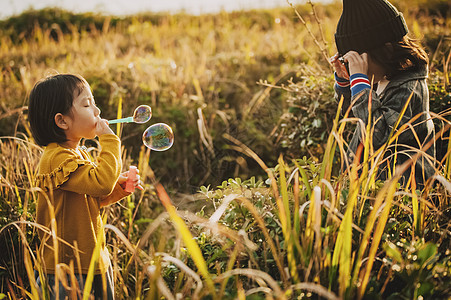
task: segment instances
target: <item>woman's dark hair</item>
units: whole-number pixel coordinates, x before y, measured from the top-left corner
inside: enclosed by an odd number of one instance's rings
[[[392,79],[395,76],[405,71],[414,71],[419,70],[429,63],[427,54],[418,41],[406,36],[404,36],[399,42],[388,43],[381,47],[368,51],[368,53],[374,61],[384,68],[388,80]]]
[[[46,146],[50,143],[54,142],[59,143],[66,142],[67,140],[64,130],[58,127],[55,122],[55,115],[58,113],[65,115],[69,114],[73,104],[73,100],[89,85],[84,78],[78,75],[66,74],[60,74],[48,77],[36,83],[29,95],[28,117],[32,134],[37,144],[41,146]]]

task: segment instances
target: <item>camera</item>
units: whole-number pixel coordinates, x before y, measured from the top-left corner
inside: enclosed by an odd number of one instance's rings
[[[338,59],[339,62],[344,65],[348,74],[350,74],[349,69],[349,63],[345,61],[343,56],[340,56]]]

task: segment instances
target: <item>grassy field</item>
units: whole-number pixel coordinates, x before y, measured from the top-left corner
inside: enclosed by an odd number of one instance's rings
[[[333,98],[333,76],[326,59],[335,52],[333,37],[342,4],[290,7],[263,11],[250,11],[196,16],[151,14],[119,18],[54,10],[32,11],[0,22],[0,258],[0,298],[40,298],[34,286],[33,267],[41,271],[39,245],[34,217],[37,191],[34,182],[41,149],[33,143],[27,121],[27,94],[38,79],[53,73],[78,73],[87,79],[104,118],[130,116],[137,105],[146,104],[152,106],[153,116],[147,125],[129,124],[113,127],[123,142],[124,171],[131,164],[139,166],[145,189],[105,209],[107,240],[113,263],[118,299],[324,299],[444,299],[451,296],[450,226],[451,172],[451,144],[445,134],[436,136],[443,159],[437,165],[436,186],[428,186],[421,193],[411,186],[399,188],[397,175],[385,182],[373,182],[378,164],[377,153],[363,153],[372,168],[355,165],[342,174],[339,167],[344,143],[353,125],[339,121],[338,105]],[[404,14],[412,35],[422,41],[430,57],[430,102],[438,133],[450,124],[451,91],[450,84],[451,38],[450,7],[447,1],[422,1],[396,2]],[[142,145],[141,135],[148,125],[164,121],[174,129],[175,145],[166,152],[153,152]],[[86,141],[96,156],[95,142]]]

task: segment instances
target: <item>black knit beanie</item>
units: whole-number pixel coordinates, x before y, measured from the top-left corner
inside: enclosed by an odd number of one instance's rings
[[[337,48],[340,55],[343,55],[351,50],[361,53],[384,45],[385,43],[398,41],[407,34],[408,30],[404,19],[401,13],[391,4],[385,0],[343,0],[343,11],[338,23],[335,38]]]

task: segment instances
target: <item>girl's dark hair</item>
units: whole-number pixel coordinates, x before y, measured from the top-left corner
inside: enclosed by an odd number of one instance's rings
[[[51,142],[62,143],[67,141],[64,130],[58,127],[55,122],[55,115],[58,113],[65,115],[69,114],[73,104],[73,100],[89,85],[84,78],[78,75],[66,74],[60,74],[48,77],[36,83],[29,95],[28,117],[32,134],[37,144],[41,146],[46,146]]]
[[[392,79],[395,76],[405,71],[414,71],[422,69],[429,62],[427,54],[418,41],[406,36],[404,36],[399,42],[388,43],[381,47],[368,51],[368,53],[374,61],[384,68],[388,80]]]

